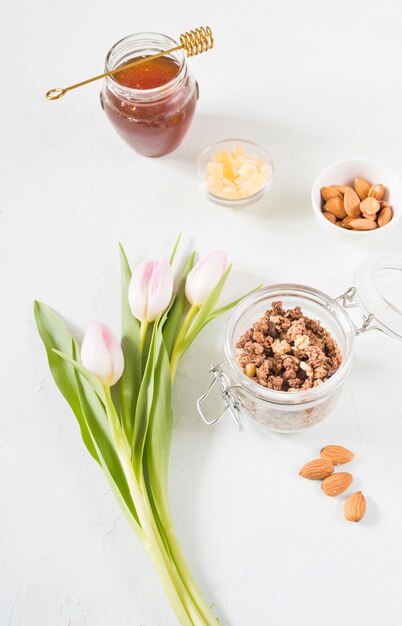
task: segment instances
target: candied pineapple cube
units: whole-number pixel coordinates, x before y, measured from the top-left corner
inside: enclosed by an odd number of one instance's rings
[[[213,162],[209,162],[207,166],[207,171],[209,175],[210,176],[214,178],[219,180],[224,178],[223,173],[223,166],[221,163]]]
[[[236,189],[236,185],[235,184],[232,180],[225,178],[224,177],[223,182],[222,180],[224,186],[227,187],[234,189]]]
[[[239,172],[239,176],[251,176],[257,171],[257,167],[255,163],[250,159],[246,159],[243,164],[239,169],[238,174]]]
[[[239,170],[243,164],[244,160],[242,156],[238,156],[233,160],[231,165],[232,165],[233,174],[236,176],[238,175]]]
[[[243,183],[240,188],[241,192],[245,194],[245,196],[249,196],[253,195],[262,189],[265,183],[263,176],[257,173],[251,177],[248,181]]]
[[[207,187],[210,192],[219,195],[223,187],[223,181],[219,179],[214,178],[210,176],[207,180]]]
[[[244,148],[241,144],[237,143],[233,151],[233,156],[234,158],[241,157],[244,155]]]
[[[238,196],[238,192],[235,188],[227,187],[223,187],[219,195],[224,198],[229,199],[236,199],[240,196]]]
[[[223,177],[231,181],[235,180],[234,179],[234,175],[232,166],[232,162],[225,162],[223,165]]]
[[[218,158],[219,162],[223,163],[230,162],[233,160],[233,156],[230,150],[228,149],[224,149],[218,153]]]

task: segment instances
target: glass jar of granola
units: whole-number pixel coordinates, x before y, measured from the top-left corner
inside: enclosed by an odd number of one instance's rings
[[[245,298],[233,311],[227,323],[224,342],[225,362],[211,368],[212,380],[210,387],[197,402],[199,413],[207,424],[216,423],[223,414],[213,418],[206,414],[206,400],[213,386],[219,386],[225,406],[241,429],[242,416],[246,415],[255,422],[273,431],[287,432],[303,430],[323,420],[335,406],[352,367],[354,341],[356,336],[374,328],[398,339],[402,339],[402,258],[384,255],[365,260],[356,271],[355,285],[336,299],[311,287],[291,284],[281,284],[262,289]],[[306,369],[311,367],[307,358],[301,356],[304,349],[313,358],[301,335],[289,346],[289,336],[281,335],[280,317],[274,314],[283,311],[286,324],[283,329],[306,323],[309,335],[316,327],[318,344],[325,345],[326,353],[332,356],[326,360],[333,364],[323,370],[318,356],[313,365],[318,366],[311,373],[311,384],[306,377]],[[258,321],[264,319],[272,324],[272,332],[264,336],[269,339],[268,358],[263,355],[256,342],[255,355],[249,360],[244,353],[244,346],[252,327],[259,332]],[[264,365],[270,367],[269,359],[274,363],[276,356],[290,362],[281,378],[273,375],[263,381]],[[349,315],[348,309],[354,309],[360,319],[354,322]],[[290,379],[293,358],[299,371]],[[288,358],[285,352],[293,350]]]

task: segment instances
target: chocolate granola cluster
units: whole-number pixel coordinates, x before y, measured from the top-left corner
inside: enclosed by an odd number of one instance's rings
[[[273,390],[294,392],[318,386],[330,378],[340,366],[342,359],[338,345],[327,330],[317,321],[305,316],[300,307],[284,310],[281,302],[273,302],[272,307],[247,331],[242,336],[237,344],[238,349],[237,362],[245,374],[261,385]]]

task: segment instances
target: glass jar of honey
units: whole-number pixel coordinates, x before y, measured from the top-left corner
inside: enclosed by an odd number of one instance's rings
[[[198,85],[188,70],[184,50],[177,50],[175,52],[124,70],[105,79],[101,95],[101,104],[113,126],[125,142],[137,152],[147,157],[156,157],[170,153],[180,145],[190,126],[195,110],[198,97]],[[156,33],[138,33],[122,39],[111,48],[106,58],[105,71],[109,71],[126,64],[138,58],[143,58],[178,45],[171,37]]]

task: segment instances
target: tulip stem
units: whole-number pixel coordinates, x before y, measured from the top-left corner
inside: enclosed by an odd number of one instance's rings
[[[172,381],[174,380],[179,363],[183,353],[182,345],[188,330],[195,316],[198,312],[200,307],[192,304],[182,324],[175,341],[172,352],[170,362],[171,371],[172,377]]]
[[[146,319],[141,322],[140,331],[140,344],[141,352],[143,352],[143,350],[148,329],[149,323]]]
[[[107,413],[112,435],[130,493],[138,518],[139,523],[144,535],[145,546],[158,572],[163,585],[180,622],[184,626],[204,626],[205,623],[202,618],[202,611],[196,603],[185,585],[175,564],[172,560],[164,545],[163,540],[158,531],[156,522],[148,505],[147,494],[143,492],[135,474],[131,461],[130,447],[121,429],[118,415],[111,396],[110,386],[104,385]]]

